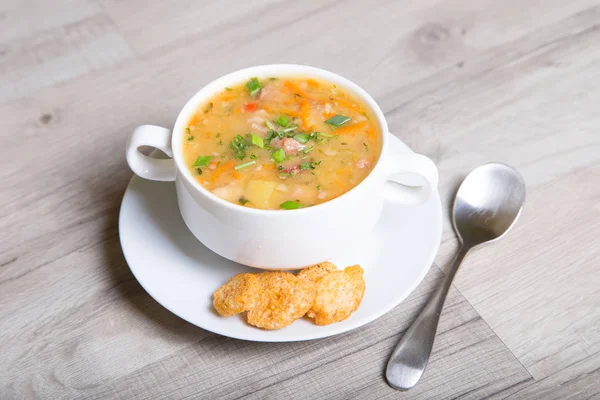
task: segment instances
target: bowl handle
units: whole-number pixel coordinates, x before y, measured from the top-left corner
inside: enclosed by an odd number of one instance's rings
[[[175,181],[176,169],[173,158],[173,153],[170,141],[171,139],[171,131],[162,127],[151,125],[143,125],[137,127],[132,133],[127,143],[126,154],[128,165],[135,174],[146,179],[158,181]],[[163,159],[152,158],[140,152],[141,146],[148,146],[153,147],[162,151],[171,158]]]
[[[385,180],[384,187],[384,194],[385,198],[391,201],[405,205],[417,205],[426,202],[437,188],[438,182],[438,172],[434,162],[425,156],[419,154],[409,153],[398,156],[389,158],[384,161],[384,176]],[[411,178],[411,183],[407,183],[406,175],[420,177],[421,185],[413,185]]]

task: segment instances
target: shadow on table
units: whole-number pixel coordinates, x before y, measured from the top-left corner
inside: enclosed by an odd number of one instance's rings
[[[188,340],[192,341],[207,334],[204,330],[193,325],[176,316],[156,302],[140,285],[128,267],[121,248],[118,232],[118,221],[121,202],[126,188],[132,175],[124,160],[112,170],[113,174],[107,173],[104,178],[94,179],[92,187],[98,201],[102,202],[102,209],[105,210],[104,228],[103,232],[105,237],[103,244],[103,263],[112,282],[114,290],[119,294],[123,301],[150,320],[160,328],[168,331],[185,341]]]

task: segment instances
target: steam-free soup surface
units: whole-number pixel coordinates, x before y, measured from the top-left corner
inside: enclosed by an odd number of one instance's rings
[[[264,209],[295,209],[319,204],[340,196],[358,184],[369,174],[380,154],[381,144],[380,128],[368,107],[346,90],[326,81],[309,78],[275,78],[254,79],[224,89],[201,107],[190,121],[185,133],[183,149],[184,159],[196,180],[207,189],[223,199],[243,206]]]

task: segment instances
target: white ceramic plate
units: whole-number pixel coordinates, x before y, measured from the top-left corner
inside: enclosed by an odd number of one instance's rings
[[[243,316],[221,317],[212,309],[212,293],[233,275],[242,272],[261,272],[254,269],[234,263],[219,256],[205,247],[189,232],[180,215],[173,183],[154,182],[134,177],[127,188],[121,206],[119,222],[120,239],[125,257],[135,277],[149,294],[164,307],[185,320],[204,329],[229,337],[254,341],[275,342],[296,341],[320,338],[342,333],[369,323],[394,308],[412,292],[425,276],[438,250],[442,229],[441,203],[437,191],[427,203],[416,207],[405,207],[386,203],[382,216],[373,232],[366,233],[361,246],[346,255],[330,260],[340,268],[358,263],[365,269],[366,291],[360,308],[345,321],[327,326],[317,326],[306,317],[281,330],[271,331],[260,330],[246,324]],[[390,142],[391,155],[412,151],[394,136]]]

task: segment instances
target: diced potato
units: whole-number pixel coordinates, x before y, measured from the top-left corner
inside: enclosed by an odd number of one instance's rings
[[[237,203],[243,192],[243,188],[238,185],[234,182],[225,186],[219,187],[212,191],[215,195],[223,199],[228,201]]]
[[[262,209],[270,209],[270,198],[278,183],[274,182],[267,181],[261,180],[252,180],[249,181],[246,189],[245,196],[255,207]]]

